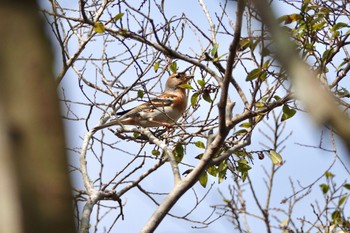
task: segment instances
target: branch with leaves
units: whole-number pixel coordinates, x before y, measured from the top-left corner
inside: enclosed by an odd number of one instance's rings
[[[143,229],[144,233],[154,231],[181,197],[198,182],[205,188],[211,175],[221,183],[232,171],[236,179],[250,182],[248,178],[253,156],[263,157],[267,153],[275,165],[283,164],[277,145],[252,152],[248,148],[252,143],[252,137],[263,122],[275,119],[274,110],[281,107],[282,112],[277,119],[284,122],[290,119],[298,112],[315,111],[320,123],[329,125],[341,135],[347,135],[346,128],[338,130],[347,120],[339,111],[347,112],[349,95],[344,82],[349,71],[348,34],[343,31],[348,27],[336,17],[329,17],[339,13],[342,5],[335,2],[332,8],[325,3],[306,1],[302,3],[285,2],[300,12],[279,17],[279,22],[284,24],[289,34],[281,34],[284,39],[294,41],[292,45],[278,40],[276,47],[272,41],[280,32],[266,5],[255,7],[245,1],[215,3],[216,9],[212,2],[198,1],[198,12],[205,20],[180,9],[169,9],[165,1],[148,1],[134,2],[101,0],[95,1],[82,0],[72,6],[60,1],[51,1],[51,8],[42,11],[56,39],[61,56],[57,82],[62,92],[61,100],[64,106],[64,120],[85,127],[86,132],[76,137],[82,138],[81,145],[75,145],[73,141],[69,147],[72,154],[79,154],[79,165],[72,165],[72,173],[82,179],[84,187],[76,188],[76,203],[84,202],[82,213],[77,206],[77,215],[81,232],[87,232],[92,221],[90,217],[96,205],[98,216],[105,211],[119,210],[117,219],[108,227],[111,231],[123,217],[124,200],[133,188],[156,204],[155,212]],[[185,86],[190,97],[188,107],[171,132],[158,128],[125,127],[121,124],[114,125],[105,123],[116,118],[117,112],[124,111],[137,102],[147,102],[163,91],[164,77],[182,70],[189,70],[196,76],[191,83]],[[166,191],[167,195],[163,203],[156,201],[154,193],[143,187],[143,182],[154,174],[159,174],[159,168],[169,163],[171,169],[168,173],[174,181],[174,187]],[[233,191],[239,193],[237,201],[230,208],[240,206],[246,212],[241,225],[239,213],[233,213],[238,228],[243,232],[243,228],[249,229],[247,220],[248,212],[244,208],[243,188],[239,187]],[[268,230],[270,217],[268,204],[260,208]],[[112,169],[107,169],[115,153],[119,159]],[[289,74],[296,78],[295,89],[287,82]],[[337,75],[328,81],[326,75],[329,69]],[[295,97],[306,100],[306,108],[301,107]],[[310,68],[303,66],[301,60],[308,60],[313,62]],[[113,200],[113,208],[104,206],[104,200]],[[313,93],[321,89],[329,90],[327,95]],[[319,44],[325,47],[324,53],[315,49]],[[321,82],[308,78],[316,74]],[[338,55],[345,55],[342,62],[337,61]],[[96,232],[101,221],[94,222]],[[232,6],[236,7],[235,18],[233,13]],[[338,99],[329,96],[331,91]],[[335,105],[330,111],[326,106]],[[270,34],[266,26],[273,30]],[[94,128],[89,126],[98,122]],[[322,99],[323,105],[317,104]],[[183,218],[191,223],[190,218]],[[74,95],[68,92],[73,89]]]

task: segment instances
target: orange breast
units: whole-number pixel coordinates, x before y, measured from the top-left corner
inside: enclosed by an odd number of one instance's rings
[[[176,95],[179,97],[175,99],[172,107],[177,111],[181,112],[181,114],[186,110],[187,106],[187,99],[186,90],[184,89],[178,89]]]

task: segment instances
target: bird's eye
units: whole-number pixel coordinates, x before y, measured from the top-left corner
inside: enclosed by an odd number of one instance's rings
[[[177,79],[181,78],[181,76],[182,75],[178,74],[175,76]]]

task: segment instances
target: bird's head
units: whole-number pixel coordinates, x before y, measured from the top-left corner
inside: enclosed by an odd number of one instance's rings
[[[187,75],[185,72],[181,72],[179,73],[175,73],[171,75],[168,79],[166,83],[165,91],[173,91],[182,87],[179,87],[184,84],[188,83],[188,81],[192,79],[195,76],[191,75]]]

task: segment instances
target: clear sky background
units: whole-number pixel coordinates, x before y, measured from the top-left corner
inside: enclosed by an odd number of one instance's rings
[[[292,132],[291,136],[288,140],[285,148],[281,154],[285,162],[278,171],[274,185],[274,190],[272,195],[273,207],[286,209],[286,204],[280,204],[282,199],[292,194],[289,178],[294,180],[297,192],[300,188],[298,182],[303,186],[307,186],[321,176],[334,160],[334,154],[297,144],[302,144],[318,147],[320,140],[321,129],[313,124],[306,114],[299,112],[288,122],[284,134],[287,135]],[[112,232],[138,232],[150,217],[156,207],[152,202],[134,188],[121,198],[125,205],[124,209],[125,221],[118,221]],[[216,190],[219,190],[228,197],[228,187],[232,181],[231,176],[219,185],[215,178],[210,177],[207,188],[203,188],[197,183],[194,188],[199,198],[207,192],[212,183],[212,189],[204,201],[189,217],[201,221],[207,217],[212,210],[210,206],[223,204],[223,200]],[[162,233],[199,232],[203,233],[216,232],[235,232],[231,223],[224,217],[213,223],[208,228],[200,229],[194,229],[190,227],[199,225],[167,216],[156,231]],[[142,187],[149,191],[163,193],[167,193],[172,189],[173,181],[170,165],[165,165],[141,183]],[[184,12],[194,18],[207,27],[207,21],[197,1],[177,0],[179,1],[165,1],[165,6],[170,15],[178,15]],[[266,187],[263,179],[266,178],[263,167],[270,169],[272,164],[270,158],[266,157],[262,160],[254,159],[250,176],[263,201],[266,196]],[[104,174],[106,180],[131,159],[116,150],[107,150],[104,159],[105,163]],[[80,148],[82,144],[82,137],[86,130],[84,121],[66,121],[66,128],[67,141],[69,148]],[[80,91],[75,73],[70,69],[63,80],[61,93],[69,99],[78,101],[83,98]],[[310,204],[314,199],[323,200],[318,184],[313,187],[313,192],[299,203],[293,215],[295,218],[305,216],[314,218]],[[191,189],[177,203],[170,212],[179,215],[184,214],[194,206],[195,197]],[[330,171],[336,174],[336,178],[340,183],[349,178],[349,174],[338,160]],[[249,150],[262,150],[260,142],[268,144],[263,136],[256,130]],[[90,158],[88,166],[92,177],[97,177],[100,170],[99,164],[93,159],[93,155],[89,154]],[[250,218],[249,222],[253,232],[265,232],[263,222]],[[99,232],[104,232],[102,225],[108,228],[118,212],[117,210],[102,220]],[[71,105],[72,111],[81,117],[86,116],[89,108],[77,105]],[[190,147],[186,152],[185,162],[194,162],[193,157],[200,153],[198,149]],[[337,142],[340,158],[342,158],[347,166],[350,164],[347,151],[342,147],[341,143]],[[291,8],[282,7],[277,4],[275,8],[278,15],[291,14]],[[72,164],[79,166],[79,158],[78,153],[70,152],[69,158]],[[130,151],[137,147],[134,142],[121,142],[122,148]],[[101,54],[95,42],[93,47],[87,47],[85,54]],[[101,114],[93,111],[90,122],[90,127],[97,123]],[[209,10],[218,8],[217,1],[205,1]],[[248,191],[246,196],[248,208],[256,209],[251,199],[251,195]],[[74,185],[82,187],[82,183],[80,175],[73,175]],[[325,148],[332,149],[328,133],[324,135]],[[83,74],[87,77],[95,77],[93,66]],[[106,131],[106,139],[112,141],[116,140],[110,132]],[[71,1],[66,3],[77,8],[78,9],[77,1]],[[57,62],[60,65],[60,53],[56,46]],[[184,43],[191,47],[199,46],[188,41]],[[104,202],[108,205],[117,205],[111,202]],[[182,68],[186,68],[184,63],[179,63]],[[93,212],[92,224],[96,221]],[[47,7],[46,2],[41,2],[42,6]],[[165,196],[161,196],[156,200],[161,200]],[[261,130],[267,130],[261,125]],[[57,72],[61,68],[57,65]],[[149,165],[155,161],[148,161]],[[71,47],[72,51],[77,48]],[[118,45],[114,48],[118,50]]]

